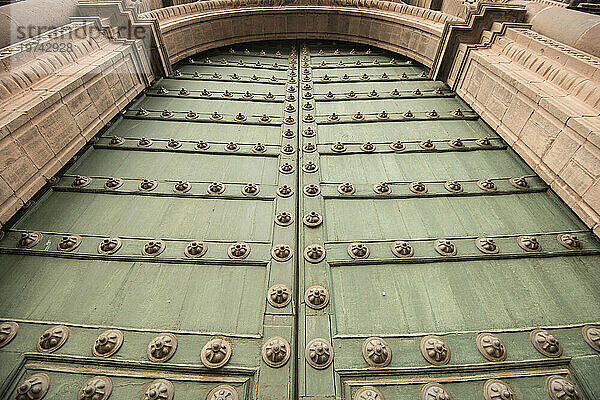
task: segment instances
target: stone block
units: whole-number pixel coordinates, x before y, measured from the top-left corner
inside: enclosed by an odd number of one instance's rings
[[[569,161],[560,173],[559,175],[579,196],[583,196],[583,195],[592,185],[595,179],[585,171],[579,164],[574,161]]]
[[[544,163],[551,169],[557,173],[560,171],[573,156],[577,150],[582,144],[575,135],[566,130],[561,131],[553,142],[549,150],[543,156]]]
[[[38,169],[42,168],[54,155],[54,153],[46,141],[37,128],[37,127],[30,123],[28,123],[23,128],[16,132],[13,136],[16,141],[21,148],[30,158]]]

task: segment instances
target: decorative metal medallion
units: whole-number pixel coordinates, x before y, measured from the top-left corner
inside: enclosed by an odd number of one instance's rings
[[[284,154],[288,155],[293,154],[295,150],[293,146],[292,145],[288,143],[281,148],[281,152]]]
[[[109,145],[114,146],[119,146],[125,143],[125,139],[121,137],[117,136],[113,136],[110,141],[109,144]]]
[[[110,329],[100,334],[95,341],[92,350],[92,355],[98,357],[103,357],[107,358],[112,356],[119,350],[123,343],[123,333],[119,330],[114,329]]]
[[[290,246],[286,244],[278,244],[271,249],[271,255],[274,260],[281,262],[287,261],[292,258],[292,251]]]
[[[460,138],[459,138],[452,140],[449,142],[449,146],[453,147],[454,148],[463,148],[465,147],[464,144]]]
[[[428,192],[427,191],[427,187],[421,182],[411,182],[409,185],[409,189],[414,193],[420,194]]]
[[[113,190],[118,188],[122,186],[123,184],[123,180],[119,178],[111,177],[105,182],[104,187],[106,189]]]
[[[282,136],[288,139],[291,139],[295,137],[295,132],[288,128],[283,132]]]
[[[17,400],[40,400],[47,394],[50,384],[50,377],[44,373],[36,373],[23,380],[17,387],[15,390],[13,399]]]
[[[239,398],[236,390],[234,387],[227,385],[218,385],[211,390],[206,396],[206,400],[238,400]]]
[[[17,242],[16,247],[23,249],[28,249],[32,248],[38,244],[41,240],[43,236],[40,232],[23,232]]]
[[[256,153],[262,153],[266,152],[267,149],[265,145],[260,142],[253,146],[252,151]]]
[[[0,348],[4,347],[12,341],[18,332],[19,326],[16,322],[4,322],[0,324]]]
[[[492,146],[491,141],[486,137],[476,140],[476,143],[480,146],[484,147],[488,147]]]
[[[308,262],[315,263],[321,262],[325,257],[325,248],[318,244],[311,244],[305,248],[304,253],[304,257]]]
[[[371,142],[367,142],[361,145],[361,150],[364,152],[371,153],[369,152],[374,152],[376,147]]]
[[[172,138],[168,140],[167,145],[166,143],[167,148],[174,149],[181,147],[181,142]]]
[[[199,258],[205,255],[208,249],[208,245],[202,241],[192,241],[185,247],[184,251],[184,255],[189,258]]]
[[[438,112],[434,109],[432,110],[427,112],[427,116],[431,118],[438,118],[439,116]]]
[[[305,137],[314,137],[316,133],[311,127],[309,127],[304,130],[303,131],[302,135]]]
[[[195,148],[198,150],[204,151],[209,149],[210,148],[210,144],[207,142],[201,140],[196,143]]]
[[[169,381],[164,379],[157,379],[148,384],[145,388],[140,399],[145,400],[172,400],[174,396],[174,388],[173,384]]]
[[[355,193],[355,187],[350,183],[346,182],[341,184],[338,186],[338,192],[343,195],[350,195]]]
[[[406,149],[405,145],[400,141],[395,141],[389,145],[392,150],[397,151],[402,151]]]
[[[217,112],[215,110],[215,113],[214,111],[212,115],[211,113],[211,119],[214,120],[219,120],[223,119],[223,116]]]
[[[82,241],[82,237],[78,235],[65,235],[60,240],[57,245],[57,250],[66,252],[70,252],[78,248]]]
[[[427,150],[431,150],[435,148],[435,146],[431,139],[427,139],[419,143],[419,146],[424,149]]]
[[[157,180],[143,179],[140,183],[138,189],[141,191],[151,191],[155,189],[158,185]]]
[[[420,343],[420,348],[422,356],[424,357],[426,361],[433,365],[443,365],[447,364],[450,360],[450,350],[444,340],[437,336],[433,335],[430,335],[423,338]]]
[[[463,117],[464,115],[464,114],[460,108],[458,108],[452,112],[452,115],[456,117]],[[440,94],[442,94],[441,92]]]
[[[514,392],[510,386],[506,383],[502,381],[494,379],[489,379],[484,383],[483,390],[483,395],[485,400],[516,400]]]
[[[304,298],[307,306],[313,309],[322,309],[328,305],[329,299],[329,295],[328,290],[324,287],[319,285],[315,285],[308,288],[305,293]]]
[[[36,345],[37,352],[51,353],[55,351],[61,347],[67,340],[69,336],[69,328],[63,325],[59,325],[47,329],[42,335],[39,339]]]
[[[92,179],[86,176],[77,175],[74,179],[71,186],[74,188],[82,188],[87,186],[91,183]]]
[[[166,247],[166,243],[163,240],[159,239],[155,239],[148,242],[143,246],[142,251],[142,255],[147,256],[152,256],[154,257],[159,255],[164,251]]]
[[[267,298],[268,302],[274,307],[278,308],[282,308],[286,306],[290,303],[291,299],[291,291],[287,285],[281,284],[276,284],[269,288]]]
[[[245,242],[237,242],[233,244],[228,248],[228,256],[233,259],[243,259],[247,258],[250,253],[250,246]]]
[[[238,144],[233,142],[229,142],[225,147],[225,150],[229,152],[233,152],[238,151],[240,147],[239,146]]]
[[[374,192],[378,194],[391,194],[392,191],[390,185],[385,182],[381,182],[373,186],[373,188]]]
[[[374,387],[370,386],[366,386],[358,389],[353,398],[353,400],[385,400],[382,394],[379,390]]]
[[[293,222],[293,217],[291,213],[285,211],[277,214],[275,219],[275,223],[280,226],[288,226],[292,224]]]
[[[217,182],[214,182],[210,183],[207,189],[208,194],[217,195],[222,194],[225,190],[225,186],[223,183]]]
[[[535,328],[530,334],[530,338],[531,342],[536,350],[543,355],[549,357],[555,358],[561,356],[563,352],[562,345],[552,334],[545,330],[539,328]]]
[[[381,111],[381,112],[377,114],[377,118],[380,119],[389,119],[389,114],[385,111]]]
[[[313,184],[308,184],[303,188],[303,192],[306,196],[313,197],[318,196],[321,192],[319,185]]]
[[[315,152],[317,148],[315,144],[309,142],[303,146],[303,150],[308,153],[310,153]]]
[[[170,333],[161,333],[152,339],[149,343],[147,347],[147,356],[150,361],[159,362],[165,362],[169,360],[175,353],[177,349],[178,341],[175,335]]]
[[[530,236],[518,236],[517,241],[518,245],[524,250],[530,252],[539,252],[543,249],[541,245],[538,241],[536,237]]]
[[[317,171],[318,169],[318,165],[317,165],[312,161],[308,161],[308,162],[304,164],[302,168],[304,172],[309,173],[313,173]]]
[[[423,386],[421,390],[420,400],[452,400],[452,396],[450,394],[443,386],[438,383],[434,382],[430,382]]]
[[[307,226],[313,228],[318,226],[322,224],[323,219],[321,215],[315,211],[311,211],[303,217],[303,223]]]
[[[414,254],[414,249],[408,242],[402,241],[394,241],[396,242],[392,243],[390,247],[393,254],[397,257],[401,258],[412,257]]]
[[[292,196],[293,194],[293,188],[285,184],[277,188],[277,194],[281,197],[287,198]]]
[[[240,112],[234,117],[234,120],[237,122],[243,122],[247,119],[245,115]]]
[[[321,338],[315,338],[308,343],[306,347],[305,354],[305,358],[308,364],[312,367],[316,369],[325,369],[332,363],[334,356],[333,349],[329,342],[325,339]]]
[[[434,246],[436,251],[441,255],[444,256],[453,256],[457,254],[457,249],[455,245],[450,240],[442,238],[438,239],[437,239]]]
[[[457,181],[448,181],[444,183],[444,187],[449,191],[453,193],[458,193],[463,191],[462,185]]]
[[[560,234],[556,237],[561,245],[570,250],[583,250],[583,245],[582,241],[575,235],[566,233],[568,234]]]
[[[484,179],[486,180],[481,180],[477,181],[477,184],[482,190],[491,192],[492,191],[496,191],[497,187],[494,182],[490,179]]]
[[[186,118],[189,119],[197,119],[199,115],[195,112],[192,110],[191,110],[186,114]]]
[[[586,343],[596,351],[600,352],[600,326],[596,325],[585,325],[582,329],[582,334],[584,339]],[[1,327],[0,330],[1,333]]]
[[[284,174],[290,174],[294,172],[294,167],[292,164],[285,162],[279,167],[279,171]]]
[[[546,383],[546,388],[551,400],[583,400],[583,397],[575,386],[573,382],[561,376],[555,375],[547,378]]]
[[[370,253],[369,248],[364,244],[359,242],[356,242],[352,243],[348,246],[347,251],[350,257],[354,259],[365,259],[369,257]]]
[[[332,151],[339,153],[346,151],[346,146],[342,143],[338,141],[339,142],[337,142],[331,146]]]
[[[209,341],[203,348],[201,352],[201,362],[207,367],[213,369],[219,368],[225,365],[229,360],[232,354],[232,347],[230,342],[223,338],[216,338]]]
[[[404,118],[414,118],[415,116],[412,111],[408,110],[408,111],[404,113]]]
[[[264,344],[262,348],[262,357],[264,362],[271,367],[276,368],[284,366],[288,361],[290,357],[291,351],[288,341],[281,337],[272,337],[267,340]]]
[[[242,189],[242,193],[246,196],[255,196],[259,193],[260,189],[258,185],[251,183],[245,185]]]
[[[481,333],[476,337],[476,342],[477,348],[484,358],[490,361],[497,362],[506,360],[507,356],[507,351],[502,341],[496,336],[490,333]]]
[[[364,120],[365,118],[363,114],[359,112],[355,113],[352,117],[353,120]]]
[[[109,398],[112,392],[112,381],[109,377],[105,376],[96,376],[86,381],[84,385],[78,393],[78,400],[105,400]]]
[[[192,186],[189,182],[185,181],[178,181],[178,182],[174,184],[173,191],[177,193],[184,193],[188,192],[191,188]]]
[[[496,254],[499,252],[499,248],[494,240],[488,237],[480,237],[475,239],[475,244],[478,249],[482,252],[486,254]]]
[[[509,181],[511,185],[518,189],[525,189],[529,187],[529,185],[524,176],[521,177],[515,177],[510,179]]]
[[[369,337],[363,342],[362,349],[362,354],[365,361],[372,367],[384,367],[389,365],[392,359],[392,351],[390,346],[384,339],[377,337]]]
[[[415,89],[410,93],[414,96],[421,96],[422,94],[422,92],[418,89],[420,88],[417,88]]]

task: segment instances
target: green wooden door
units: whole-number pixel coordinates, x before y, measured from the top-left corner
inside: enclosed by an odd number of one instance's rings
[[[424,69],[403,57],[356,45],[320,42],[270,42],[234,46],[203,53],[182,62],[174,74],[155,83],[74,160],[31,208],[18,217],[0,242],[0,319],[0,398],[37,398],[47,389],[46,399],[109,398],[186,399],[444,399],[503,399],[545,399],[574,383],[580,395],[590,399],[600,396],[600,331],[588,325],[600,322],[599,243],[578,219],[475,113],[442,83],[428,80]]]

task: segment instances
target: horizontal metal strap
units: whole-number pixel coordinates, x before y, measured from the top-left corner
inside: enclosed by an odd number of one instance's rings
[[[582,230],[578,231],[548,232],[542,233],[524,233],[509,235],[483,235],[476,237],[450,237],[425,239],[399,238],[390,241],[364,240],[325,242],[328,263],[333,267],[381,264],[410,263],[449,262],[515,258],[600,255],[600,245],[591,232]],[[580,242],[581,248],[569,248],[560,241],[563,235],[575,236]],[[362,249],[367,255],[362,258],[351,257],[352,247],[356,242],[363,245]],[[528,239],[534,238],[537,248],[528,248],[522,243]],[[491,239],[491,244],[482,245],[484,239]],[[440,250],[440,240],[444,247]],[[454,251],[444,252],[444,249]]]
[[[250,251],[246,257],[242,259],[228,257],[228,251],[235,241],[228,241],[202,240],[206,249],[204,254],[198,257],[187,257],[184,251],[191,243],[202,239],[139,238],[129,237],[118,237],[120,244],[117,251],[111,254],[100,252],[100,246],[109,236],[73,232],[69,233],[47,232],[34,231],[41,235],[39,242],[30,248],[22,248],[17,245],[23,233],[34,232],[29,230],[11,229],[0,242],[0,253],[88,260],[92,259],[127,262],[143,262],[181,264],[232,266],[258,266],[265,267],[271,259],[271,250],[272,246],[270,242],[245,241]],[[59,250],[59,244],[64,237],[75,235],[80,236],[80,241],[76,248],[69,251]],[[162,250],[156,255],[147,255],[142,252],[147,243],[161,241],[164,245]]]

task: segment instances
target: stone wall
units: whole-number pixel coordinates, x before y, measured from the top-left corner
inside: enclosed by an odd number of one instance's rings
[[[552,188],[582,219],[599,236],[600,228],[600,59],[565,45],[526,28],[506,28],[494,35],[489,45],[481,46],[463,47],[465,58],[464,66],[455,84],[457,93],[471,105]]]
[[[0,155],[0,225],[4,224],[37,192],[103,127],[129,102],[143,90],[147,83],[142,72],[144,68],[143,50],[137,42],[109,40],[95,29],[93,23],[74,23],[64,27],[60,31],[40,36],[31,42],[70,42],[74,47],[74,52],[54,53],[28,51],[18,46],[4,49],[0,64],[2,69],[0,75]],[[79,31],[76,39],[65,37]]]

